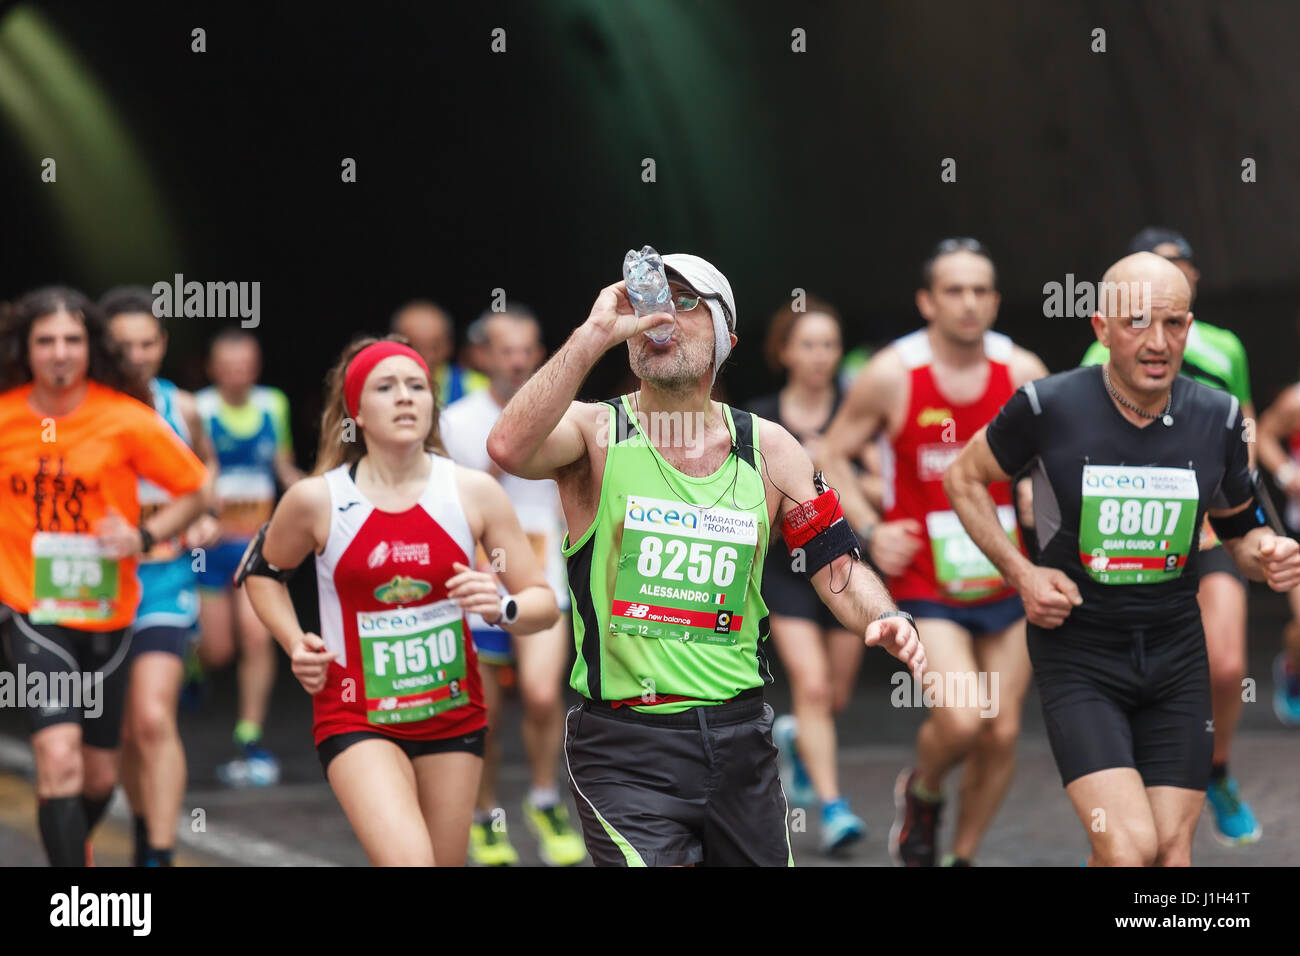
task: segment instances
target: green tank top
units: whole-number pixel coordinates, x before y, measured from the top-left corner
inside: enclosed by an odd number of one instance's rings
[[[1244,348],[1238,337],[1232,332],[1195,319],[1188,333],[1181,373],[1203,384],[1226,391],[1238,399],[1242,405],[1251,404],[1251,398],[1248,367]],[[1108,349],[1095,340],[1087,350],[1080,365],[1103,365],[1109,357]]]
[[[769,531],[764,483],[759,470],[757,418],[722,405],[735,448],[717,471],[706,477],[690,477],[673,468],[643,434],[626,395],[604,402],[608,409],[607,456],[595,520],[576,543],[564,538],[577,657],[569,683],[576,691],[594,700],[643,700],[633,709],[653,713],[675,713],[703,704],[717,704],[772,681],[763,646],[768,634],[768,613],[759,590]]]

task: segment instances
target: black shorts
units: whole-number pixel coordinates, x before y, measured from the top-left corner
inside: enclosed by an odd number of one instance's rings
[[[1247,587],[1248,580],[1238,567],[1223,545],[1219,545],[1197,552],[1197,561],[1200,577],[1203,578],[1214,573],[1221,573],[1228,574],[1239,582],[1243,587]]]
[[[1146,786],[1171,786],[1204,791],[1208,785],[1214,742],[1208,660],[1200,616],[1192,620],[1143,630],[1111,631],[1066,624],[1050,631],[1028,624],[1027,643],[1052,749],[1064,785],[1095,771],[1117,767],[1135,768]]]
[[[129,659],[132,644],[130,630],[86,631],[53,624],[33,624],[25,614],[15,612],[4,627],[8,657],[14,669],[19,700],[29,735],[55,724],[74,723],[81,725],[83,744],[111,751],[119,746],[123,711],[130,670]]]
[[[184,661],[191,643],[195,640],[195,633],[193,629],[170,626],[153,626],[133,631],[131,654],[133,660],[144,653],[159,652],[171,654]]]
[[[762,597],[771,614],[796,618],[811,621],[823,630],[840,629],[844,627],[821,599],[809,580],[789,568],[790,557],[783,543],[774,543],[765,562],[761,586]]]
[[[914,619],[935,618],[946,620],[958,625],[975,637],[1002,632],[1026,615],[1019,595],[1014,595],[989,603],[964,605],[954,605],[924,600],[901,600],[897,602],[899,609],[911,614]]]
[[[350,746],[366,739],[376,739],[387,740],[397,745],[412,759],[425,755],[454,752],[466,752],[483,758],[487,727],[469,733],[441,739],[415,740],[400,739],[375,731],[358,731],[332,735],[326,738],[316,747],[323,772],[327,773],[328,763]]]
[[[771,740],[773,712],[757,690],[725,704],[698,706],[674,715],[648,715],[589,701],[570,709],[566,717],[565,752],[571,785],[589,854],[596,866],[746,865],[783,866],[793,865],[786,822],[787,808],[777,769],[777,751]]]

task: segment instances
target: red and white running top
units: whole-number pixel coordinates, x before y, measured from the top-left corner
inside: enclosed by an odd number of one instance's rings
[[[958,405],[943,394],[932,373],[932,350],[925,328],[903,337],[893,343],[910,377],[910,397],[903,426],[893,440],[893,493],[884,520],[915,519],[923,525],[923,544],[902,574],[890,581],[890,592],[896,601],[924,600],[953,605],[1001,600],[1015,593],[966,533],[942,489],[944,473],[972,435],[989,423],[1015,390],[1009,368],[1013,346],[1007,335],[986,331],[983,342],[989,369],[987,385],[976,401]],[[988,486],[1004,528],[1015,544],[1020,544],[1009,482],[996,482]]]
[[[453,561],[470,565],[475,546],[455,482],[455,464],[446,458],[430,453],[431,470],[425,491],[414,506],[402,513],[379,511],[361,494],[345,465],[324,474],[331,497],[331,522],[325,550],[316,559],[322,638],[327,649],[339,652],[328,671],[326,686],[313,697],[315,743],[337,734],[370,729],[400,739],[442,739],[471,733],[487,725],[476,656],[465,617],[456,602],[447,598],[445,582],[454,575]]]

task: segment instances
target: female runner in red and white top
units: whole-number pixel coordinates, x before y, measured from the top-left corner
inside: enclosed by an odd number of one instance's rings
[[[288,489],[264,532],[250,545],[239,570],[254,608],[292,660],[292,671],[313,698],[315,743],[329,782],[373,865],[463,865],[481,765],[487,715],[466,615],[473,611],[519,635],[550,627],[558,617],[557,603],[505,492],[490,476],[453,464],[441,447],[430,369],[413,349],[392,337],[353,342],[331,373],[316,472]],[[284,580],[309,552],[315,552],[322,634],[301,630]],[[496,575],[471,569],[477,541],[488,555],[504,556],[500,577],[509,594],[500,596]]]

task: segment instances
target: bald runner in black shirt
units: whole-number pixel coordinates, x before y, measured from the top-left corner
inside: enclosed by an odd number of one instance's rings
[[[1072,370],[1025,385],[964,449],[945,475],[945,491],[971,537],[1019,592],[1026,606],[1028,646],[1053,752],[1065,787],[1092,844],[1092,865],[1186,865],[1209,777],[1213,743],[1209,673],[1197,596],[1197,532],[1205,513],[1241,571],[1281,592],[1300,584],[1300,545],[1270,532],[1254,502],[1241,410],[1233,397],[1177,376],[1191,321],[1188,284],[1180,271],[1161,256],[1139,252],[1112,265],[1102,282],[1125,287],[1127,295],[1106,299],[1109,315],[1094,314],[1092,329],[1111,354],[1105,366]],[[1039,556],[1035,565],[1011,545],[998,520],[987,486],[1027,469],[1032,473]]]

